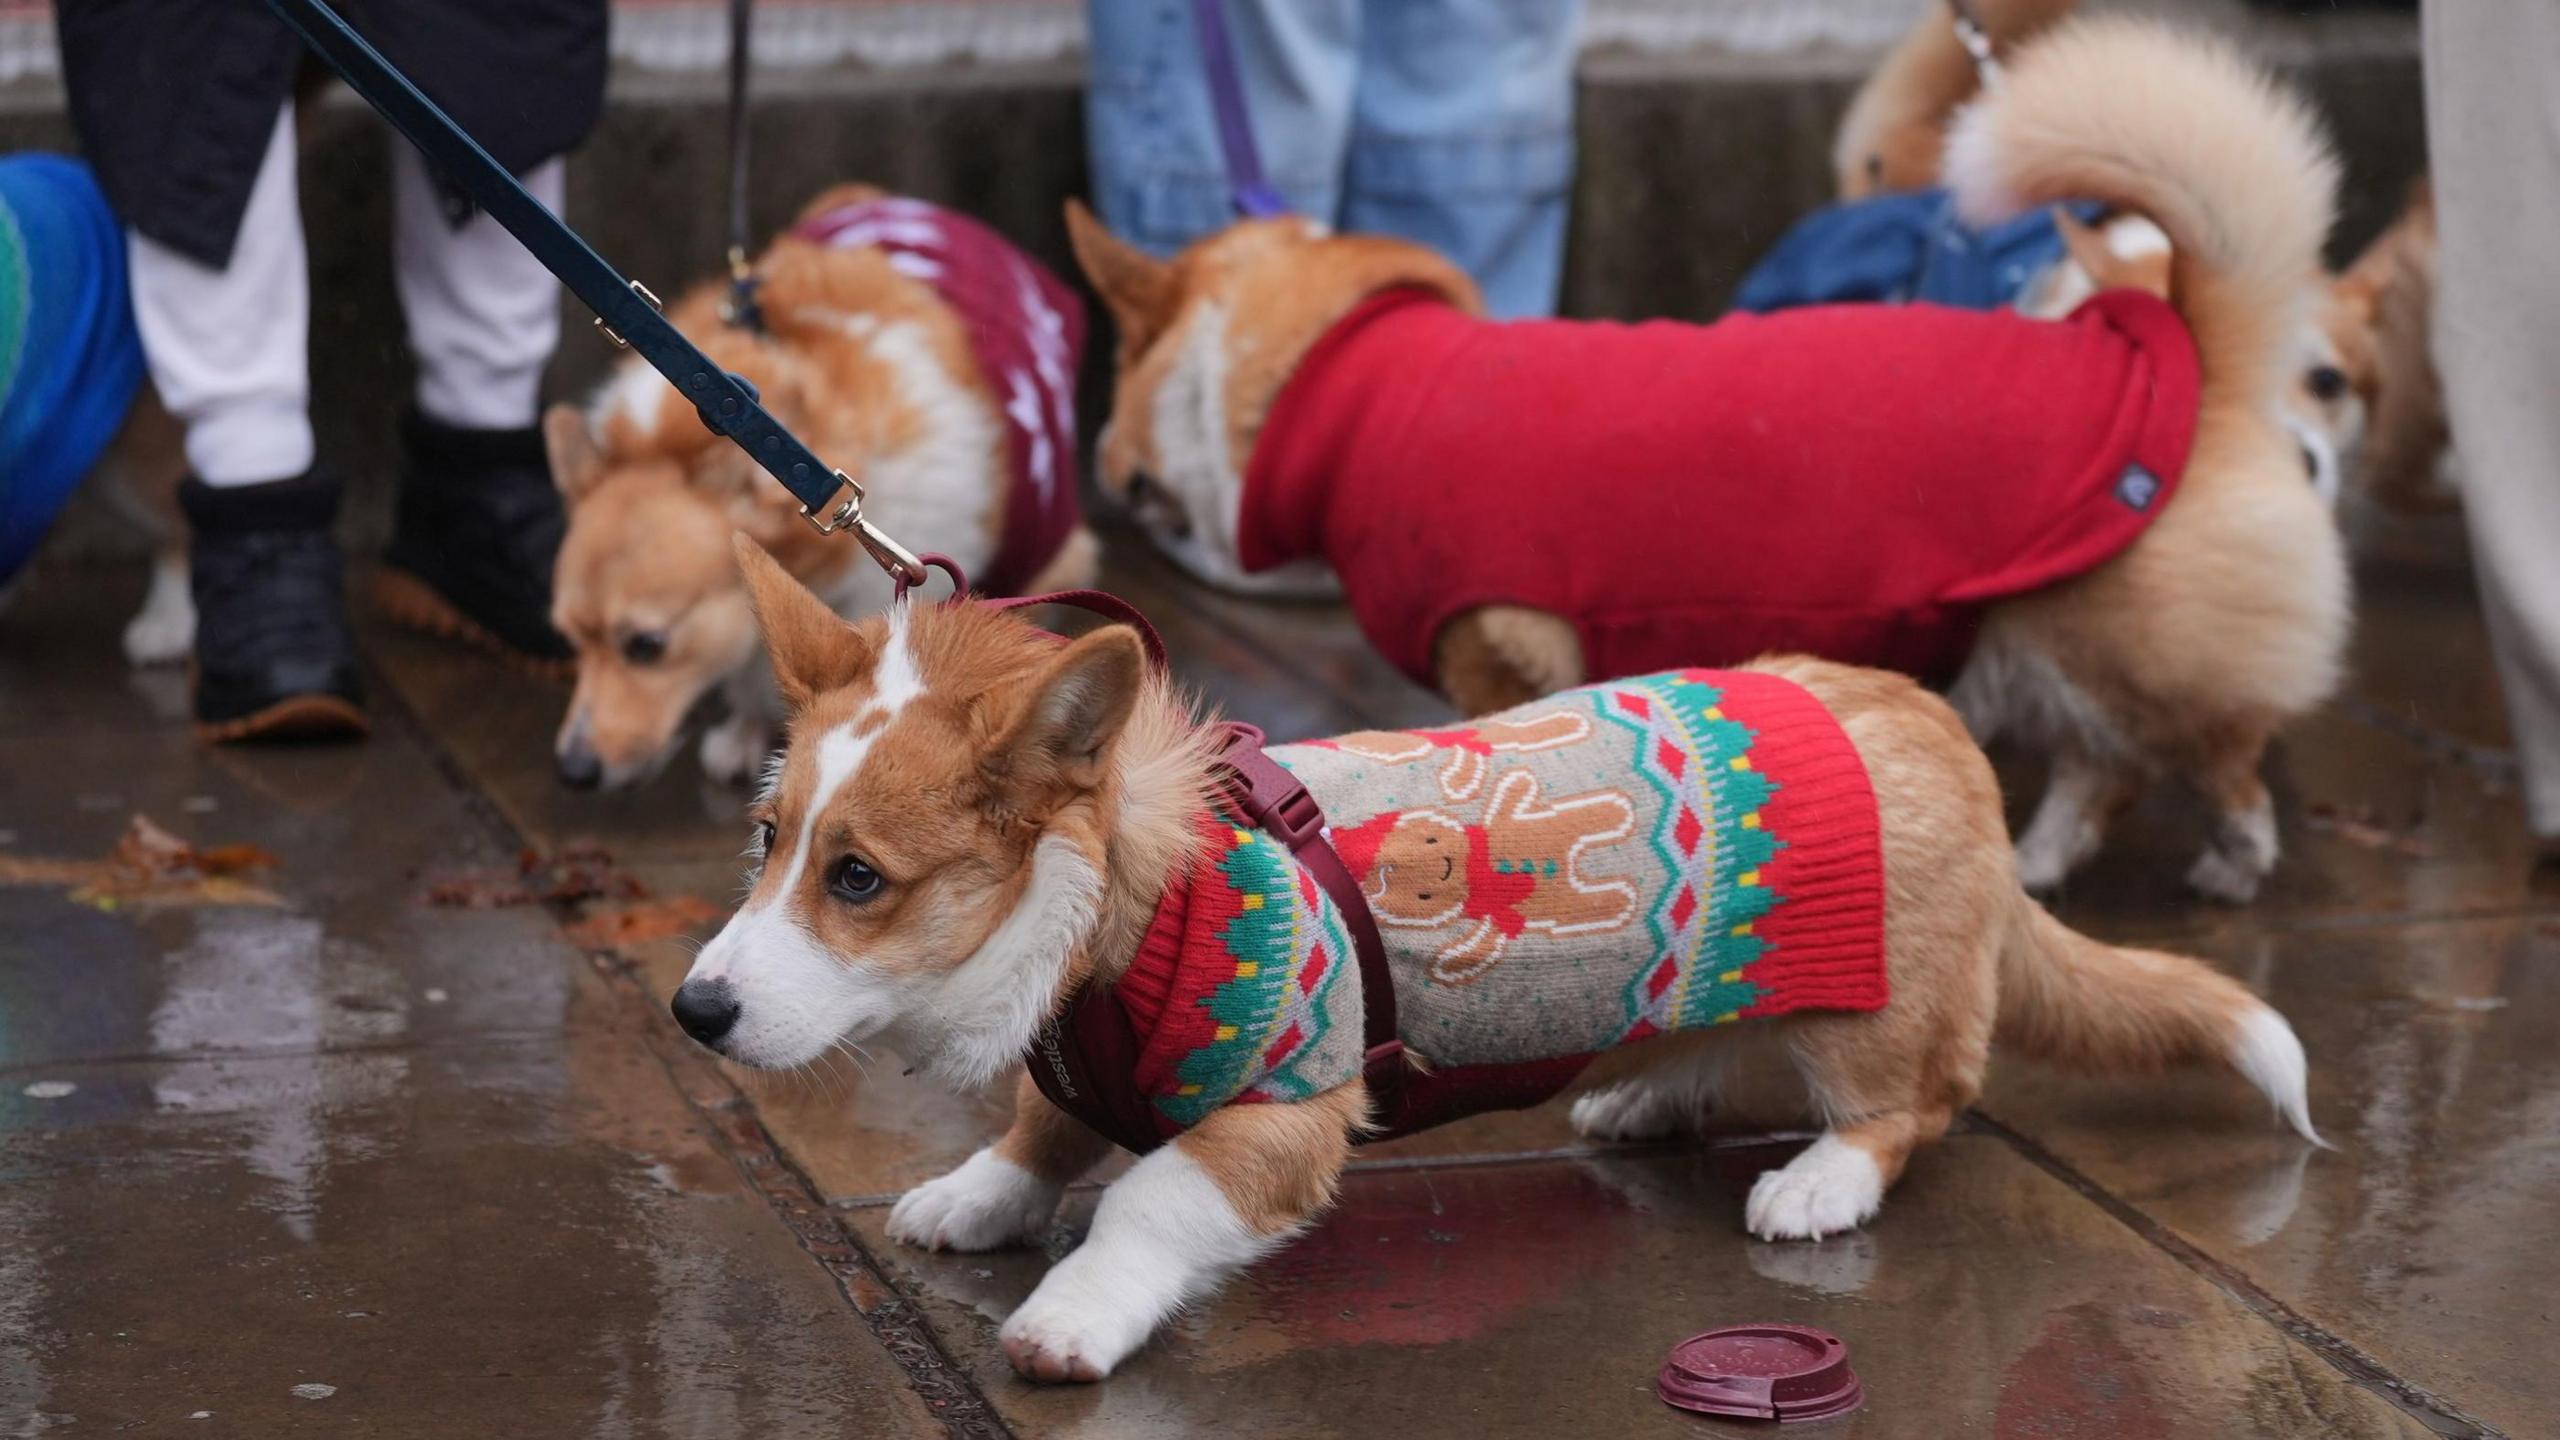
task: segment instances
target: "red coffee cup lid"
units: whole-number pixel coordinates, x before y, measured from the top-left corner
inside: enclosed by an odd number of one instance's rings
[[[1847,1346],[1835,1336],[1816,1328],[1785,1324],[1749,1324],[1721,1328],[1690,1337],[1674,1347],[1657,1380],[1657,1394],[1666,1404],[1699,1413],[1791,1421],[1813,1420],[1846,1413],[1863,1403],[1863,1388],[1850,1367]]]

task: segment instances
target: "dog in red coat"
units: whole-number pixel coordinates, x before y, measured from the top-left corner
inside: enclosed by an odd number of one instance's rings
[[[2021,879],[2048,888],[2098,849],[2106,822],[2161,771],[2183,773],[2212,801],[2218,820],[2189,880],[2217,899],[2248,900],[2278,858],[2275,822],[2259,764],[2271,735],[2334,689],[2350,615],[2344,547],[2303,473],[2280,409],[2299,309],[2331,219],[2338,168],[2308,107],[2227,47],[2142,20],[2100,17],[2059,27],[2014,54],[2006,82],[1952,126],[1945,173],[1969,219],[1985,223],[2034,205],[2088,198],[2149,217],[2172,241],[2166,297],[2110,292],[2057,322],[1911,306],[1821,308],[1693,326],[1487,322],[1470,281],[1427,249],[1376,236],[1335,236],[1299,218],[1240,222],[1166,262],[1141,254],[1070,205],[1071,235],[1120,332],[1118,389],[1098,468],[1167,551],[1207,579],[1250,589],[1336,579],[1369,637],[1391,659],[1479,715],[1584,682],[1673,665],[1729,665],[1788,650],[1939,678],[1980,739],[2008,731],[2051,753],[2053,779],[2019,846]]]

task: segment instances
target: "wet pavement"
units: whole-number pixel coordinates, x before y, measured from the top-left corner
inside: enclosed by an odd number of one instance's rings
[[[2559,1435],[2560,1205],[2560,888],[2536,889],[2456,525],[2355,517],[2365,609],[2348,696],[2285,743],[2272,765],[2288,858],[2259,905],[2235,911],[2190,900],[2178,882],[2204,822],[2173,790],[2145,801],[2060,908],[2097,934],[2172,941],[2240,975],[2293,1017],[2312,1055],[2321,1152],[2284,1137],[2246,1096],[2211,1076],[2096,1085],[2005,1062],[1964,1132],[1919,1160],[1868,1231],[1815,1245],[1762,1246],[1741,1234],[1742,1195],[1800,1136],[1592,1148],[1550,1111],[1484,1118],[1364,1152],[1337,1211],[1096,1388],[1040,1390],[1013,1379],[992,1342],[996,1324],[1082,1231],[1096,1191],[1078,1190],[1043,1252],[928,1257],[884,1240],[888,1202],[993,1134],[1004,1102],[941,1095],[883,1065],[780,1078],[736,1073],[685,1047],[657,1008],[737,882],[740,798],[677,764],[650,790],[605,798],[560,790],[547,755],[563,692],[442,645],[368,629],[378,729],[361,747],[205,752],[186,738],[177,676],[127,674],[113,646],[138,576],[58,568],[0,615],[0,877],[108,855],[137,813],[199,846],[258,846],[273,903],[208,904],[0,882],[0,1434],[891,1436],[1662,1436],[1754,1433],[1665,1410],[1648,1388],[1664,1349],[1691,1331],[1747,1319],[1806,1322],[1847,1338],[1870,1397],[1865,1410],[1807,1433],[1870,1437]],[[1259,606],[1198,593],[1124,543],[1112,580],[1163,624],[1179,665],[1216,703],[1281,735],[1430,720],[1444,712],[1369,655],[1331,608]],[[519,858],[592,850],[576,867],[520,876]]]

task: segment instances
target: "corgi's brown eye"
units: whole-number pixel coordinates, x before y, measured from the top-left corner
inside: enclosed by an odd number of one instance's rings
[[[828,876],[829,891],[837,898],[851,904],[864,904],[877,897],[885,883],[879,873],[857,857],[848,855],[839,859],[831,869]]]
[[[651,665],[662,659],[666,651],[667,639],[663,631],[642,631],[629,634],[622,642],[621,653],[627,662],[636,665]]]
[[[753,853],[759,857],[770,855],[777,831],[773,821],[759,822],[757,827]]]
[[[2322,365],[2309,370],[2307,382],[2312,394],[2321,401],[2330,401],[2341,397],[2348,389],[2348,381],[2343,371],[2336,366]]]

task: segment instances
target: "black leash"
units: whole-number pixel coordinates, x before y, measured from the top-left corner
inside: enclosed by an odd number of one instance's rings
[[[717,365],[662,316],[656,295],[622,276],[573,231],[531,196],[509,172],[354,30],[323,0],[266,0],[269,5],[360,95],[595,313],[597,329],[617,346],[637,352],[695,406],[706,428],[733,441],[799,500],[802,515],[822,534],[850,527],[876,562],[897,578],[920,583],[926,576],[915,556],[863,518],[861,485],[824,462],[761,406],[755,387]]]
[[[728,208],[730,293],[721,313],[726,322],[761,334],[766,327],[757,300],[758,281],[750,263],[749,176],[750,151],[748,94],[752,59],[753,0],[730,0],[730,50],[728,74],[729,178]]]

